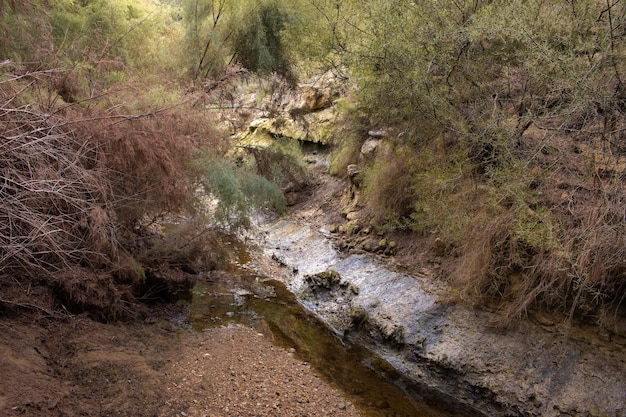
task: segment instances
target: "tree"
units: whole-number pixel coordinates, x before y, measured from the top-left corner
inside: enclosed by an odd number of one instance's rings
[[[266,1],[260,3],[246,13],[244,18],[235,30],[232,42],[235,55],[242,65],[252,71],[262,74],[277,73],[287,78],[291,78],[289,64],[286,57],[281,33],[289,16],[274,2]]]

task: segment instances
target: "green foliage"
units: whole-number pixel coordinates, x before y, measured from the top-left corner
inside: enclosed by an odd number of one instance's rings
[[[332,175],[343,177],[347,174],[347,169],[348,165],[357,163],[360,152],[368,126],[369,121],[365,113],[361,111],[347,99],[341,99],[336,101],[335,106],[338,112],[338,118],[339,122],[335,125],[333,134],[330,136],[334,139],[332,145],[333,145],[328,172]]]
[[[306,181],[306,168],[303,161],[304,159],[299,144],[291,138],[278,137],[268,136],[269,145],[258,145],[252,144],[244,148],[253,158],[251,165],[255,167],[256,171],[261,175],[273,183],[277,184],[282,188],[300,188]]]
[[[617,241],[624,242],[623,214],[616,213],[613,190],[623,182],[625,148],[619,144],[623,137],[626,89],[626,9],[614,2],[584,1],[457,1],[356,0],[343,2],[311,0],[306,13],[318,16],[306,29],[313,34],[298,53],[346,73],[357,86],[357,105],[368,118],[367,126],[387,126],[400,135],[386,139],[396,150],[362,166],[368,209],[386,223],[440,238],[462,256],[464,266],[457,275],[472,277],[468,289],[510,302],[509,314],[521,315],[534,305],[588,313],[611,300],[616,307],[624,295],[626,265],[605,254],[612,245],[599,231],[610,228]],[[357,150],[363,133],[357,127],[352,135],[345,133],[335,165],[358,162]],[[589,212],[599,213],[590,225]],[[590,148],[578,148],[581,141]]]
[[[290,78],[290,69],[285,54],[283,43],[281,39],[281,33],[288,17],[275,2],[262,2],[254,9],[248,12],[234,32],[232,43],[237,58],[243,66],[250,70],[262,74],[277,73]]]
[[[237,227],[247,225],[252,210],[267,207],[281,212],[285,210],[286,204],[282,193],[279,188],[264,177],[256,174],[247,166],[236,166],[225,158],[206,152],[198,155],[193,164],[193,168],[200,176],[200,182],[203,192],[199,197],[196,204],[199,210],[211,218],[227,227]]]
[[[231,2],[224,0],[183,0],[181,4],[182,10],[182,21],[184,26],[183,61],[195,78],[217,77],[222,74],[232,57],[226,42],[231,33],[226,22],[232,13]]]
[[[364,174],[363,189],[370,209],[378,220],[398,225],[402,225],[413,210],[415,195],[406,191],[411,189],[411,180],[417,168],[412,153],[408,153],[406,148],[402,147],[393,150],[390,154],[378,159],[375,163],[367,168]]]
[[[75,61],[84,60],[86,54],[97,60],[119,58],[128,66],[136,66],[146,63],[146,59],[151,55],[153,45],[149,44],[154,38],[154,24],[158,16],[158,11],[147,3],[125,0],[108,1],[102,0],[91,0],[76,2],[65,1],[57,3],[50,13],[50,19],[53,29],[52,34],[56,46],[65,52],[67,57]]]
[[[408,190],[414,197],[413,209],[409,216],[408,226],[414,231],[423,235],[433,235],[439,237],[449,245],[458,245],[463,241],[464,235],[474,216],[472,200],[477,198],[462,172],[463,166],[462,161],[454,156],[445,157],[427,148],[414,155],[416,171],[412,178]]]
[[[194,78],[221,77],[228,65],[237,62],[250,71],[263,75],[277,73],[289,80],[293,79],[283,37],[283,31],[291,17],[288,13],[289,8],[285,7],[282,2],[273,0],[236,2],[227,0],[183,0],[182,5],[185,28],[185,42],[186,64],[193,74]]]
[[[49,60],[50,50],[51,26],[45,14],[45,6],[38,1],[33,1],[26,4],[19,2],[12,2],[0,5],[0,39],[0,56],[1,60],[9,59],[17,63]]]
[[[357,163],[362,143],[362,139],[358,133],[352,133],[354,134],[349,134],[340,141],[333,149],[329,166],[328,173],[332,175],[342,177],[346,175],[348,165]]]

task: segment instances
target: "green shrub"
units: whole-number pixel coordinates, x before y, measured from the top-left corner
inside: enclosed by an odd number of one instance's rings
[[[281,37],[281,32],[288,17],[279,7],[276,3],[264,2],[246,13],[244,19],[238,23],[232,41],[234,51],[239,62],[246,68],[254,72],[265,74],[275,72],[285,76],[290,76],[290,71]]]
[[[416,197],[412,190],[412,179],[418,168],[414,158],[415,154],[408,149],[398,148],[387,155],[379,156],[374,164],[366,168],[363,177],[363,186],[368,208],[377,220],[385,222],[396,222],[400,225],[406,222],[407,217],[412,213]]]
[[[298,189],[305,185],[307,181],[307,174],[303,156],[299,143],[291,138],[279,137],[271,137],[269,146],[248,146],[244,149],[254,158],[250,165],[254,166],[259,175],[282,188]]]
[[[249,166],[236,166],[227,159],[208,152],[204,152],[196,157],[193,163],[193,168],[198,174],[203,193],[199,197],[196,204],[199,210],[215,221],[227,227],[236,227],[248,225],[249,215],[252,210],[266,207],[282,212],[286,206],[284,196],[278,187],[263,176],[256,174]]]

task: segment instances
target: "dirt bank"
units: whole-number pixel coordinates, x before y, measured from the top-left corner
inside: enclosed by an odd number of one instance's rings
[[[195,332],[171,320],[181,315],[170,307],[168,311],[155,312],[156,320],[105,325],[79,316],[60,321],[30,314],[10,318],[4,317],[0,323],[0,415],[41,417],[110,416],[148,417],[195,416],[326,416],[351,417],[360,415],[349,399],[316,376],[310,367],[292,352],[273,346],[269,338],[250,328],[238,326],[209,329],[203,332]]]

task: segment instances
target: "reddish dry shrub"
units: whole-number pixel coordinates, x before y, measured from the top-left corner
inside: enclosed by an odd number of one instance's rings
[[[467,233],[462,257],[455,274],[465,294],[475,302],[490,305],[503,313],[499,324],[504,324],[511,318],[525,317],[532,309],[540,308],[560,313],[565,317],[590,319],[609,327],[626,312],[626,224],[623,211],[623,186],[613,178],[603,183],[602,190],[592,192],[584,186],[570,190],[568,199],[560,204],[567,205],[567,210],[560,210],[559,205],[546,199],[542,204],[554,206],[552,215],[544,220],[554,234],[552,240],[530,243],[516,232],[514,225],[519,223],[514,206],[504,210],[495,210],[490,216],[485,212],[475,219]]]
[[[136,311],[136,298],[144,296],[143,292],[159,287],[161,296],[189,287],[193,277],[183,271],[184,256],[195,257],[205,240],[197,239],[178,252],[177,265],[167,262],[152,262],[158,236],[147,238],[146,224],[166,213],[183,213],[193,192],[189,168],[194,149],[211,141],[217,142],[217,137],[200,114],[186,111],[181,107],[142,115],[99,111],[95,105],[37,110],[37,105],[45,107],[45,102],[31,103],[25,102],[32,89],[18,76],[0,81],[0,241],[0,274],[2,285],[9,283],[35,285],[41,281],[53,290],[59,302],[70,311],[84,311],[103,319],[120,318]],[[36,85],[39,80],[29,74],[29,81]],[[176,274],[167,274],[172,267],[182,272]]]

